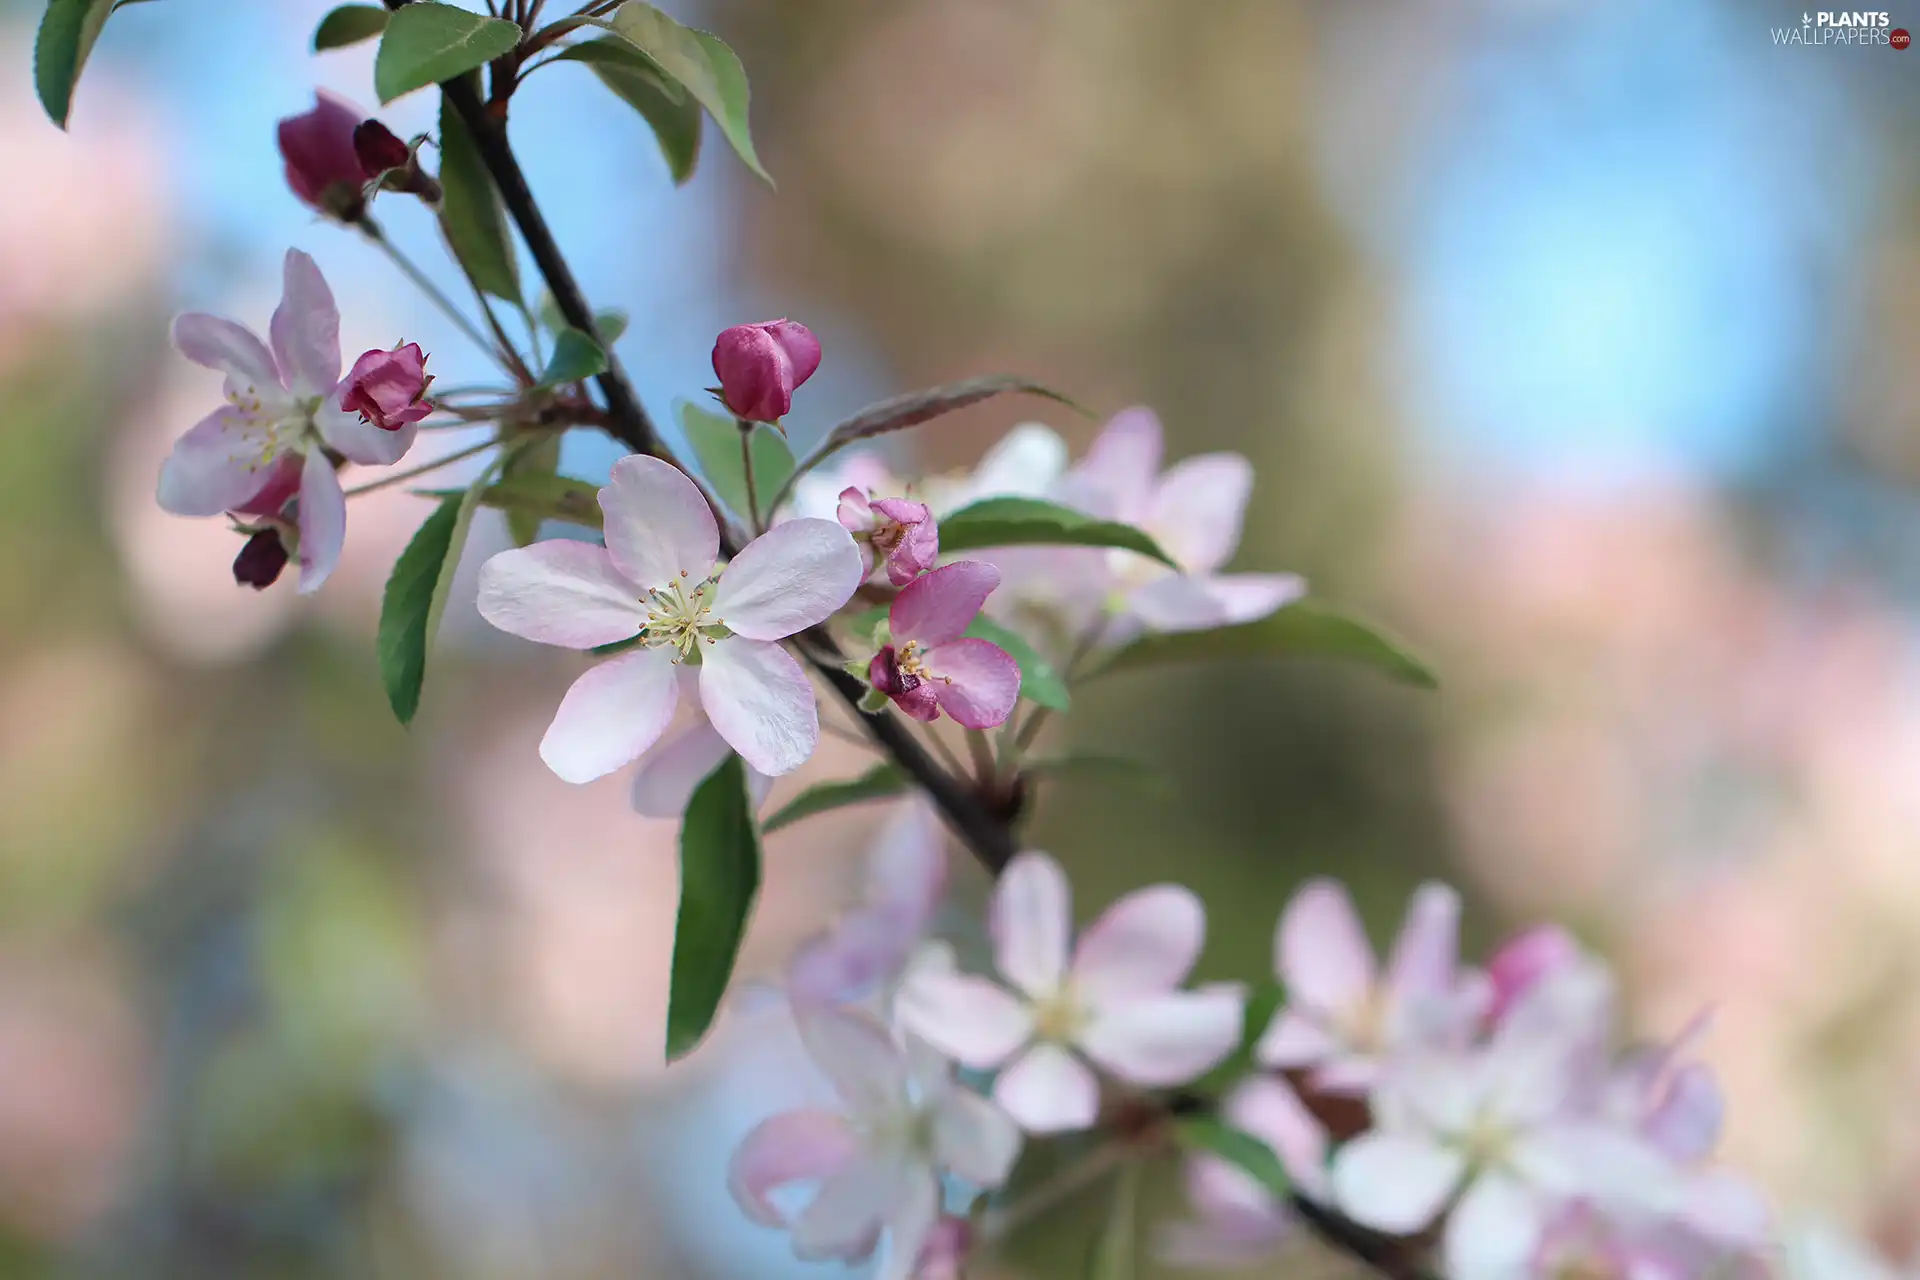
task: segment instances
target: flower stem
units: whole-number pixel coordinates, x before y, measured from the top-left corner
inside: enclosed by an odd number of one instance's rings
[[[500,442],[495,439],[490,439],[438,458],[416,467],[386,476],[353,489],[346,490],[344,496],[350,498],[389,487],[418,477],[495,447]]]
[[[1001,1241],[1022,1226],[1095,1184],[1138,1152],[1123,1142],[1113,1141],[1093,1151],[1083,1159],[1058,1171],[1009,1205],[991,1210],[981,1220],[978,1236],[985,1241]]]
[[[745,490],[751,527],[756,536],[763,531],[751,446],[755,424],[743,419],[736,419],[739,431]]]

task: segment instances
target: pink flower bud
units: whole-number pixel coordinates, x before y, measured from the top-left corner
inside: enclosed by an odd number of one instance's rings
[[[359,412],[365,421],[391,432],[427,417],[433,408],[424,395],[433,378],[423,370],[427,358],[417,343],[407,343],[389,351],[376,349],[365,352],[356,361],[344,382],[340,406],[348,412]]]
[[[1563,929],[1556,925],[1542,925],[1518,934],[1507,941],[1488,962],[1487,970],[1492,986],[1492,1001],[1488,1016],[1490,1021],[1498,1022],[1520,997],[1542,980],[1578,962],[1582,954],[1579,944]]]
[[[357,157],[363,176],[369,180],[389,170],[404,169],[410,166],[413,158],[411,150],[405,142],[378,120],[368,119],[358,124],[353,133],[353,141]]]
[[[233,562],[232,570],[236,584],[263,590],[275,582],[289,561],[289,554],[277,528],[267,528],[252,535]]]
[[[783,318],[775,321],[735,326],[720,333],[711,357],[723,400],[734,416],[745,420],[775,423],[790,410],[793,392],[817,371],[821,358],[820,343],[804,325]]]
[[[356,108],[329,94],[318,92],[313,110],[278,122],[278,143],[285,165],[285,180],[298,198],[322,213],[345,221],[357,221],[364,207],[361,187],[368,178],[355,147],[355,131],[364,118]]]

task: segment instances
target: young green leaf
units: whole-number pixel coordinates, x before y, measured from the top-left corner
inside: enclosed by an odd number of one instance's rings
[[[472,137],[461,117],[443,97],[440,115],[441,168],[439,178],[444,190],[440,221],[450,247],[480,288],[517,305],[521,300],[517,261],[499,194]],[[397,12],[403,15],[420,6],[414,4]]]
[[[732,754],[696,789],[685,812],[680,839],[681,890],[674,941],[667,1022],[667,1060],[675,1061],[696,1047],[712,1023],[729,982],[759,884],[761,851],[742,761]]]
[[[606,346],[611,346],[625,333],[629,325],[629,318],[626,312],[616,309],[605,309],[595,313],[594,322],[600,338]],[[534,308],[540,323],[548,332],[556,334],[569,327],[550,291],[542,290]]]
[[[315,31],[313,45],[315,53],[349,46],[382,34],[388,25],[389,12],[381,5],[350,3],[338,6],[324,16]]]
[[[760,164],[750,136],[748,113],[749,86],[740,60],[725,43],[707,32],[683,26],[643,0],[627,0],[611,18],[610,28],[651,60],[661,71],[684,88],[710,114],[740,158],[756,174],[772,185],[772,180]]]
[[[910,783],[892,763],[882,762],[858,777],[816,784],[800,794],[765,821],[762,832],[768,835],[809,817],[841,807],[894,796],[906,791]]]
[[[98,36],[114,6],[111,0],[50,0],[36,37],[34,60],[35,85],[41,103],[51,119],[64,130],[68,120],[73,92]]]
[[[587,64],[605,85],[643,117],[651,128],[676,185],[684,184],[694,174],[699,154],[702,129],[701,106],[680,83],[665,74],[651,58],[626,41],[608,38],[571,45],[555,57]]]
[[[562,432],[547,432],[542,438],[524,444],[512,451],[502,469],[501,480],[503,484],[519,479],[554,477],[559,463]],[[505,508],[506,523],[515,545],[523,547],[535,541],[547,515],[531,505]]]
[[[450,555],[457,555],[453,544],[465,493],[446,497],[434,513],[430,515],[398,558],[384,590],[376,644],[380,669],[393,712],[402,725],[410,723],[418,708],[430,636],[429,626],[438,585]]]
[[[681,425],[701,471],[717,497],[738,515],[747,515],[749,504],[740,440],[741,431],[735,419],[684,401],[677,404]],[[749,438],[759,510],[763,519],[771,515],[771,498],[785,486],[794,469],[794,459],[788,443],[780,433],[764,425],[756,424]]]
[[[593,338],[577,329],[565,326],[556,332],[553,353],[537,385],[547,388],[584,380],[605,372],[608,366],[606,354]]]
[[[1180,1121],[1177,1130],[1181,1144],[1190,1149],[1218,1156],[1243,1170],[1278,1200],[1285,1202],[1291,1195],[1292,1181],[1272,1148],[1259,1139],[1212,1116],[1195,1116]]]
[[[598,488],[587,482],[547,472],[518,471],[485,488],[480,495],[479,504],[508,512],[510,516],[522,513],[597,529],[603,525],[603,513],[598,503]],[[416,495],[438,499],[461,496],[461,490],[413,490]]]
[[[1209,630],[1143,636],[1120,649],[1099,669],[1099,673],[1172,663],[1303,655],[1332,657],[1363,663],[1401,681],[1422,688],[1438,688],[1438,680],[1429,668],[1372,627],[1329,609],[1305,602],[1289,605],[1260,620]],[[947,525],[941,525],[942,549],[946,550]]]
[[[1152,537],[1132,525],[1098,519],[1059,504],[1031,498],[1001,497],[981,500],[950,514],[938,524],[942,553],[1020,545],[1043,544],[1116,548],[1136,552],[1174,568],[1178,567]]]
[[[510,52],[519,42],[522,33],[516,24],[431,0],[418,0],[391,13],[375,59],[374,78],[376,93],[383,105],[407,93],[460,76]]]
[[[1064,679],[1025,637],[980,614],[967,628],[965,636],[987,640],[1005,650],[1017,663],[1021,672],[1021,696],[1041,706],[1060,711],[1070,709],[1070,694]],[[942,535],[944,542],[945,528],[943,524]]]

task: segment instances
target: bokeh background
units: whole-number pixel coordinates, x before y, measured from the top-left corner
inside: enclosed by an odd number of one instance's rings
[[[642,124],[578,65],[542,70],[514,102],[515,141],[594,300],[633,314],[620,350],[657,413],[708,384],[711,336],[724,324],[791,313],[821,333],[829,356],[790,421],[801,440],[878,395],[987,370],[1030,372],[1101,408],[1157,406],[1175,455],[1233,447],[1260,472],[1239,565],[1304,571],[1319,594],[1388,624],[1443,673],[1438,695],[1309,662],[1116,679],[1087,691],[1065,737],[1131,753],[1167,776],[1166,789],[1073,780],[1043,798],[1033,837],[1072,869],[1083,905],[1177,874],[1210,901],[1209,975],[1262,972],[1280,903],[1310,873],[1346,877],[1383,935],[1422,876],[1462,886],[1475,948],[1540,915],[1564,918],[1618,963],[1640,1033],[1667,1034],[1705,1005],[1731,1105],[1727,1154],[1793,1213],[1823,1216],[1905,1251],[1920,1208],[1920,359],[1920,51],[1778,46],[1787,0],[1441,0],[1421,5],[1225,0],[718,0],[670,7],[734,42],[753,76],[755,128],[777,195],[712,144],[693,183],[676,192]],[[317,222],[282,186],[272,127],[323,85],[370,103],[370,51],[306,54],[324,0],[167,0],[115,16],[60,135],[31,98],[32,0],[0,4],[0,734],[0,1274],[136,1277],[804,1277],[779,1236],[745,1225],[721,1185],[731,1143],[795,1092],[791,1044],[739,1014],[693,1060],[665,1071],[660,1054],[674,889],[673,826],[630,815],[621,778],[572,789],[545,772],[534,747],[574,663],[487,632],[460,590],[413,729],[386,713],[371,646],[383,573],[428,507],[398,491],[357,503],[344,568],[316,601],[234,587],[222,522],[169,519],[151,501],[158,459],[219,393],[165,345],[169,314],[201,307],[263,325],[289,244],[316,255],[340,296],[349,351],[418,338],[447,384],[484,372],[458,336],[353,236]],[[879,811],[826,818],[775,838],[745,969],[763,974],[852,894]],[[963,466],[1032,407],[983,409],[920,434],[895,462]],[[1072,1275],[1100,1209],[1094,1197],[1022,1242],[1007,1274]],[[425,216],[391,204],[395,235],[451,286]],[[568,469],[603,474],[612,447],[575,438]],[[423,94],[383,115],[402,134],[430,123]],[[828,742],[809,778],[860,768],[853,750]],[[483,522],[464,572],[506,538]],[[1093,428],[1062,412],[1051,422],[1082,446]]]

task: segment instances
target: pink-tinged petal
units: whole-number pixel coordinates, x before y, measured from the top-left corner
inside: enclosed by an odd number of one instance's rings
[[[1160,479],[1144,523],[1159,543],[1188,574],[1209,574],[1219,569],[1231,558],[1240,540],[1244,513],[1253,482],[1253,469],[1245,457],[1235,453],[1217,453],[1191,457],[1172,466]]]
[[[1428,882],[1416,890],[1386,966],[1385,983],[1396,999],[1438,998],[1452,989],[1458,955],[1458,928],[1461,906],[1458,893],[1443,885]]]
[[[645,754],[633,779],[630,795],[633,810],[644,816],[658,818],[681,818],[694,791],[731,753],[731,749],[702,715],[664,738]],[[757,808],[771,781],[749,769],[750,792]]]
[[[930,964],[910,964],[894,1002],[894,1017],[902,1027],[967,1068],[985,1070],[1000,1066],[1033,1036],[1033,1014],[1023,1002],[984,978],[955,973]]]
[[[932,805],[920,797],[903,802],[878,837],[869,860],[867,898],[873,905],[923,923],[932,917],[945,893],[948,880],[948,862],[943,828]]]
[[[298,503],[298,553],[301,570],[299,594],[311,594],[321,587],[337,565],[344,543],[347,514],[344,494],[332,464],[319,449],[308,452],[303,468]]]
[[[836,514],[837,521],[851,534],[870,532],[873,526],[873,508],[866,493],[856,486],[849,486],[840,493]]]
[[[867,574],[865,559],[847,531],[832,521],[801,518],[779,524],[747,545],[729,563],[721,576],[714,605],[715,615],[736,633],[751,640],[776,641],[826,620],[850,599]]]
[[[180,437],[160,469],[157,500],[162,509],[180,516],[212,516],[240,508],[256,497],[277,473],[277,468],[262,461],[265,439],[247,430],[247,418],[236,408],[223,405]]]
[[[817,371],[822,359],[822,348],[818,340],[806,326],[790,319],[784,318],[766,323],[761,326],[774,340],[789,362],[793,387],[797,389]]]
[[[942,646],[959,639],[978,614],[985,601],[1001,580],[998,568],[986,562],[969,560],[956,562],[927,573],[903,588],[890,607],[889,624],[895,644],[917,639],[924,647]]]
[[[1060,481],[1061,501],[1092,514],[1129,523],[1141,523],[1149,515],[1161,458],[1162,434],[1157,416],[1147,408],[1131,408],[1114,416],[1093,443],[1084,458]]]
[[[928,518],[923,522],[906,526],[901,541],[887,559],[889,581],[896,586],[905,586],[918,576],[933,569],[938,562],[939,546],[937,524]]]
[[[1245,1001],[1241,988],[1230,984],[1186,992],[1175,992],[1126,1001],[1097,1009],[1077,1041],[1089,1058],[1118,1078],[1144,1087],[1169,1087],[1189,1082],[1226,1059],[1240,1044]]]
[[[1305,594],[1305,580],[1290,574],[1243,574],[1206,577],[1185,577],[1169,572],[1135,589],[1126,599],[1127,612],[1151,630],[1170,634],[1239,624],[1263,618]]]
[[[284,258],[284,295],[269,324],[273,355],[289,390],[299,398],[322,395],[333,390],[341,374],[339,315],[331,291],[313,258],[296,249],[290,249]]]
[[[1300,1192],[1317,1198],[1326,1195],[1326,1163],[1329,1145],[1327,1132],[1289,1085],[1280,1080],[1256,1075],[1235,1089],[1226,1100],[1223,1113],[1227,1122],[1266,1143],[1275,1153]],[[1260,1193],[1270,1201],[1264,1189]]]
[[[887,1218],[888,1252],[881,1280],[918,1280],[917,1261],[940,1220],[942,1188],[935,1171],[923,1162],[903,1163],[896,1202]]]
[[[1272,1020],[1256,1046],[1256,1058],[1262,1066],[1272,1069],[1289,1069],[1309,1066],[1324,1061],[1340,1050],[1340,1042],[1324,1025],[1293,1010],[1283,1008]]]
[[[857,1159],[825,1181],[817,1195],[793,1226],[793,1250],[802,1261],[854,1260],[871,1251],[876,1236],[900,1200],[905,1170],[901,1161],[893,1159],[874,1159],[869,1156]]]
[[[1290,1000],[1317,1010],[1335,1012],[1347,1010],[1368,997],[1376,976],[1374,955],[1346,889],[1336,881],[1322,878],[1308,882],[1297,891],[1284,910],[1275,938],[1276,971],[1287,987]]]
[[[1511,1154],[1511,1166],[1532,1185],[1564,1197],[1589,1197],[1603,1205],[1655,1214],[1677,1212],[1684,1200],[1684,1183],[1675,1164],[1644,1138],[1598,1122],[1568,1119],[1536,1127],[1517,1141]]]
[[[887,1029],[867,1013],[849,1007],[795,1006],[794,1015],[800,1038],[816,1064],[856,1115],[884,1115],[903,1107],[906,1098],[907,1062],[904,1051]]]
[[[580,541],[557,539],[494,554],[480,570],[477,607],[480,615],[497,628],[525,639],[575,649],[585,649],[633,638],[645,627],[645,613],[633,584],[618,572],[604,548]]]
[[[1204,906],[1191,891],[1173,884],[1160,884],[1131,892],[1114,903],[1082,934],[1074,953],[1071,968],[1076,992],[1094,1006],[1168,992],[1183,983],[1199,956],[1206,935]]]
[[[1772,1237],[1773,1215],[1766,1198],[1754,1187],[1728,1172],[1716,1169],[1695,1173],[1687,1178],[1680,1215],[1689,1226],[1724,1247],[1740,1249],[1764,1248]]]
[[[1423,1137],[1374,1130],[1345,1143],[1335,1155],[1330,1172],[1330,1184],[1335,1203],[1346,1216],[1363,1225],[1394,1234],[1411,1234],[1423,1229],[1437,1217],[1468,1169],[1462,1155]]]
[[[1650,1140],[1661,1150],[1676,1160],[1688,1162],[1704,1160],[1717,1144],[1724,1119],[1724,1099],[1712,1071],[1703,1064],[1693,1063],[1680,1068],[1674,1075],[1664,1096],[1645,1119],[1644,1129]]]
[[[1519,1182],[1498,1172],[1481,1174],[1450,1213],[1444,1246],[1448,1275],[1488,1280],[1527,1280],[1533,1273],[1531,1264],[1545,1232],[1548,1207]]]
[[[703,647],[700,686],[702,704],[713,726],[749,766],[771,776],[780,776],[797,768],[813,754],[819,737],[818,714],[813,687],[796,659],[778,645],[733,637]]]
[[[1049,1043],[1036,1044],[996,1078],[993,1100],[1029,1134],[1048,1134],[1090,1129],[1098,1117],[1100,1087],[1091,1070],[1065,1048]]]
[[[1017,662],[1000,647],[985,639],[963,638],[941,644],[926,655],[926,668],[936,679],[929,683],[939,707],[966,729],[996,728],[1008,719],[1018,700],[1022,676]]]
[[[1040,423],[1024,423],[1016,426],[985,453],[968,479],[963,500],[968,503],[998,496],[1046,497],[1066,472],[1069,456],[1066,444],[1054,430]],[[947,509],[958,509],[959,501]]]
[[[177,315],[172,324],[172,340],[176,349],[190,361],[226,374],[229,393],[257,397],[270,408],[284,404],[286,395],[273,355],[253,332],[232,321],[200,313]]]
[[[789,1219],[771,1202],[770,1193],[789,1184],[824,1180],[844,1170],[859,1157],[859,1141],[844,1118],[822,1110],[803,1110],[775,1114],[750,1131],[729,1161],[728,1188],[746,1217],[764,1227],[785,1227]]]
[[[939,1165],[975,1187],[992,1189],[1006,1182],[1022,1146],[1022,1133],[1011,1117],[985,1098],[964,1090],[954,1090],[941,1097],[934,1110],[932,1134],[934,1157]]]
[[[806,940],[796,948],[789,961],[785,977],[785,986],[795,1003],[855,1003],[866,994],[898,976],[917,939],[880,912],[856,911],[838,921],[830,931]]]
[[[391,465],[405,456],[417,438],[418,423],[409,423],[389,431],[365,420],[359,413],[345,409],[340,402],[340,392],[336,390],[328,396],[314,412],[312,422],[326,444],[353,462],[369,466]]]
[[[1064,873],[1059,864],[1044,853],[1028,852],[1017,855],[1003,871],[990,904],[989,927],[999,971],[1016,987],[1031,996],[1046,997],[1055,994],[1067,969],[1071,918],[1071,893]]]
[[[1497,1022],[1523,994],[1549,975],[1578,963],[1582,954],[1580,946],[1567,931],[1556,925],[1543,925],[1519,934],[1503,944],[1486,965],[1491,985],[1491,1002],[1488,1017]]]
[[[1307,582],[1302,576],[1290,573],[1241,573],[1206,576],[1199,580],[1206,592],[1223,614],[1227,626],[1261,619],[1304,597],[1307,591]]]
[[[666,461],[638,454],[621,457],[613,466],[610,481],[599,493],[607,548],[620,572],[644,588],[662,587],[680,574],[688,576],[687,592],[709,575],[719,552],[718,528],[711,510],[691,479]]]
[[[589,670],[570,686],[541,744],[539,754],[557,776],[574,784],[586,783],[625,766],[655,744],[671,720],[677,700],[676,672],[668,649],[644,648],[623,653]]]

